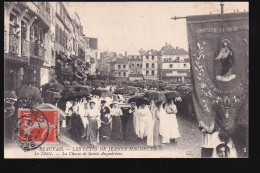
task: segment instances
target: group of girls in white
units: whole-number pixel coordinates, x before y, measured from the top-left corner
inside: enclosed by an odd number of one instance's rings
[[[118,102],[108,98],[103,98],[93,97],[88,99],[84,98],[78,101],[79,100],[68,101],[66,104],[67,121],[67,125],[70,129],[72,139],[79,143],[83,141],[89,141],[90,144],[96,146],[100,141],[107,140],[123,140],[122,122],[121,117],[124,116],[122,110],[119,106]],[[126,128],[125,140],[131,141],[146,140],[147,146],[157,146],[159,147],[164,144],[170,143],[171,139],[175,139],[180,137],[176,116],[177,110],[176,106],[172,100],[167,100],[167,102],[156,102],[152,100],[149,106],[144,104],[137,106],[135,102],[131,102],[131,107],[129,110],[129,116]]]
[[[173,100],[169,100],[165,103],[161,102],[156,102],[152,100],[150,105],[141,104],[138,109],[135,103],[131,103],[131,108],[129,111],[130,115],[127,126],[126,135],[126,139],[129,140],[144,139],[146,139],[148,146],[152,146],[159,147],[164,144],[169,144],[172,138],[176,143],[175,139],[180,137],[176,115],[177,111],[176,105],[174,104]],[[128,127],[133,124],[133,128]]]

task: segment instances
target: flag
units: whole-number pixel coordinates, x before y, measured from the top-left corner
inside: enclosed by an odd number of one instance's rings
[[[246,124],[248,123],[248,78],[249,68],[248,64],[249,60],[248,52],[249,26],[249,13],[229,13],[226,14],[190,16],[186,17],[187,23],[188,38],[191,60],[191,76],[193,84],[193,100],[197,118],[200,126],[207,130],[208,132],[212,132],[217,127],[228,133],[231,133],[239,123]]]

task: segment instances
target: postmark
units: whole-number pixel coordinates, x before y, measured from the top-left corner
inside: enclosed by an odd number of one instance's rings
[[[18,119],[15,124],[14,129],[16,140],[20,148],[24,150],[24,151],[28,151],[36,149],[45,143],[54,143],[58,142],[58,127],[59,129],[58,122],[58,111],[56,110],[39,110],[35,108],[29,107],[31,108],[24,109],[20,109],[18,115]]]

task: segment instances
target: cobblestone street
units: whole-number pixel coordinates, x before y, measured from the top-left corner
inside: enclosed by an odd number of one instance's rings
[[[195,158],[200,158],[201,151],[201,147],[202,135],[200,131],[199,132],[198,124],[196,118],[197,117],[190,117],[182,115],[177,115],[177,118],[179,126],[180,133],[181,137],[176,140],[177,142],[176,144],[172,144],[168,146],[166,146],[166,148],[172,151],[176,152],[176,155],[184,154],[186,155],[182,157]]]
[[[199,130],[197,121],[195,117],[186,116],[181,114],[177,114],[177,118],[181,137],[176,140],[176,143],[173,143],[162,146],[162,150],[170,150],[173,155],[177,157],[194,158],[200,158],[201,152],[201,148],[202,136],[200,131]],[[114,142],[114,141],[103,143],[100,144],[100,146],[121,146],[125,147],[126,146],[134,146],[143,147],[147,146],[146,144],[146,140],[142,140],[144,141],[131,142],[127,141],[118,141]]]

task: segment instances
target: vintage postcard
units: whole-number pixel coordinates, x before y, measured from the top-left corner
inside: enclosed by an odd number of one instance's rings
[[[248,158],[249,78],[249,2],[9,2],[5,1],[4,6],[4,92],[4,155],[5,159],[22,158],[145,158]]]

